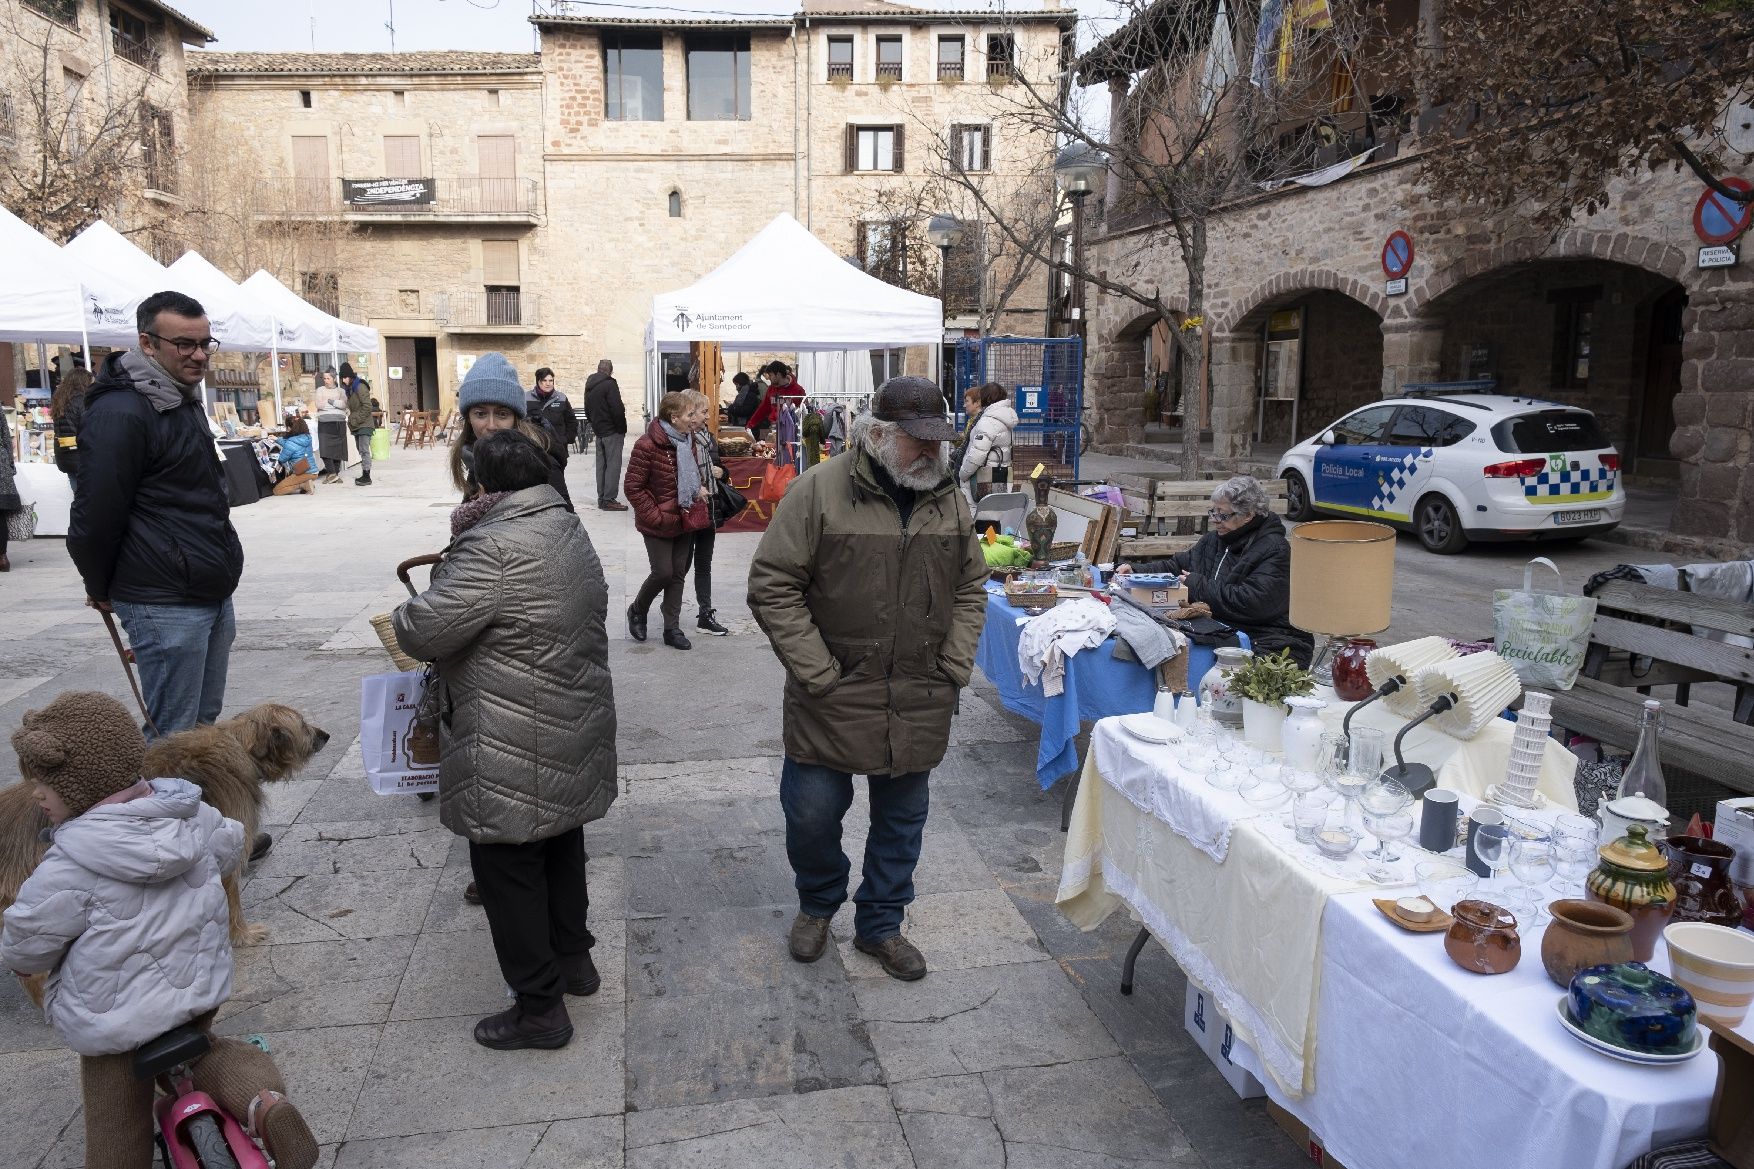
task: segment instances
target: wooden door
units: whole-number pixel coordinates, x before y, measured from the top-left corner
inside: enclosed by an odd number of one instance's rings
[[[479,166],[479,189],[480,209],[484,211],[515,211],[524,209],[519,206],[515,138],[509,135],[483,135],[477,137]]]
[[[1679,391],[1684,332],[1682,322],[1688,296],[1683,288],[1676,287],[1657,300],[1651,310],[1647,368],[1639,414],[1636,461],[1671,460],[1669,445],[1674,429],[1673,402]]]
[[[294,136],[292,140],[295,208],[304,211],[329,211],[332,193],[327,136]]]
[[[418,381],[415,338],[385,337],[384,342],[386,358],[388,396],[379,400],[393,416],[400,416],[403,410],[419,408]]]

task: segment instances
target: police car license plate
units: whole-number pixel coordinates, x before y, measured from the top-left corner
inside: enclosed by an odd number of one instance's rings
[[[1600,509],[1583,509],[1555,513],[1554,521],[1557,526],[1564,526],[1584,524],[1599,521],[1601,514]]]

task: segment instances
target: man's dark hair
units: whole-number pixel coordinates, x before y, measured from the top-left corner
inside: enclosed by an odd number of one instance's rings
[[[747,373],[740,371],[733,376],[733,384],[739,387],[746,385],[751,379]]]
[[[140,303],[136,311],[137,332],[148,333],[156,331],[158,314],[167,311],[186,318],[198,318],[206,316],[205,309],[197,300],[181,292],[166,290],[151,295]]]
[[[473,442],[475,478],[485,492],[516,491],[549,483],[549,459],[528,437],[515,430],[500,430]]]
[[[553,375],[553,370],[548,367],[539,367],[535,373],[535,380],[538,384],[545,379]]]

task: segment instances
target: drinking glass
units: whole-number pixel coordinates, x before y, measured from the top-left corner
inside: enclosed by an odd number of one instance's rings
[[[1510,871],[1528,890],[1533,902],[1533,916],[1530,924],[1540,924],[1550,919],[1539,888],[1554,877],[1555,869],[1554,845],[1548,841],[1517,840],[1513,843],[1510,859]]]
[[[1398,782],[1379,775],[1365,783],[1357,798],[1369,828],[1372,817],[1392,816],[1404,810],[1413,800],[1409,790]],[[1377,847],[1365,856],[1379,866],[1399,858],[1389,853],[1386,841],[1371,827],[1372,834],[1378,837]]]
[[[1516,831],[1505,823],[1479,825],[1475,833],[1475,853],[1493,874],[1487,891],[1500,897],[1509,891],[1502,875],[1510,867],[1512,847],[1518,838]]]
[[[1366,812],[1365,821],[1368,828],[1379,840],[1378,848],[1366,858],[1372,862],[1365,874],[1378,883],[1397,883],[1403,878],[1391,865],[1402,858],[1392,850],[1391,844],[1410,835],[1414,825],[1413,816],[1408,810],[1389,813]]]
[[[1553,821],[1552,836],[1556,841],[1562,837],[1575,838],[1596,843],[1600,840],[1600,825],[1594,819],[1574,814],[1561,814]]]
[[[1360,727],[1351,731],[1348,749],[1348,769],[1352,774],[1373,780],[1381,773],[1383,765],[1385,735],[1380,729]]]
[[[1317,790],[1323,786],[1323,778],[1314,771],[1288,766],[1282,768],[1281,776],[1284,786],[1293,794],[1294,800]],[[1295,805],[1286,822],[1286,828],[1295,828]]]
[[[1450,912],[1456,902],[1469,898],[1477,887],[1479,878],[1458,860],[1446,857],[1416,863],[1414,867],[1415,879],[1420,893],[1437,908],[1446,913]]]
[[[1313,844],[1316,833],[1324,827],[1329,814],[1329,801],[1317,792],[1312,790],[1298,795],[1293,802],[1292,814],[1296,841],[1306,844]]]
[[[1324,782],[1331,782],[1334,777],[1344,774],[1347,768],[1348,752],[1348,735],[1340,732],[1328,732],[1321,735],[1314,770],[1320,775]]]
[[[1244,771],[1222,757],[1214,757],[1205,778],[1207,783],[1217,789],[1227,791],[1235,791],[1242,787]]]

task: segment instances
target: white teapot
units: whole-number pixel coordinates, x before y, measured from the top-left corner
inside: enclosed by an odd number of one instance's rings
[[[1628,828],[1636,824],[1644,827],[1647,839],[1655,843],[1667,836],[1670,819],[1667,809],[1653,800],[1641,795],[1630,795],[1606,802],[1600,807],[1601,828],[1600,843],[1606,845],[1625,835]]]

